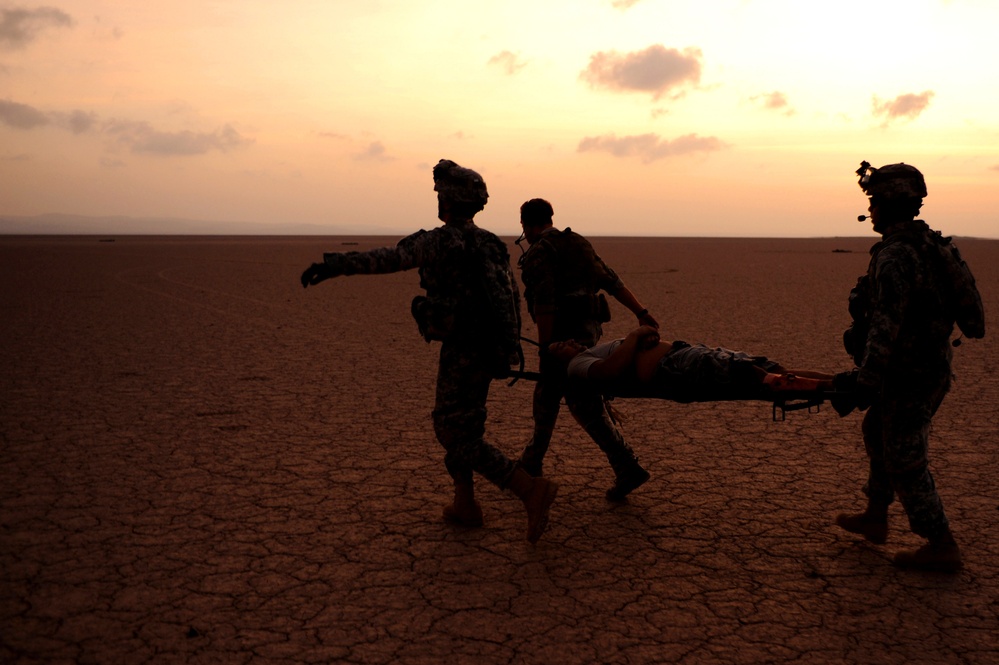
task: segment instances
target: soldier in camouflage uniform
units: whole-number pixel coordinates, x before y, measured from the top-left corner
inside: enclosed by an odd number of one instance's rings
[[[364,252],[330,253],[304,271],[301,280],[304,287],[341,275],[389,273],[418,268],[425,295],[413,299],[412,312],[426,341],[442,341],[433,418],[435,433],[445,452],[444,463],[454,482],[454,501],[443,509],[446,521],[466,526],[481,526],[483,513],[474,496],[473,470],[501,488],[508,488],[523,501],[528,514],[528,540],[535,543],[546,528],[549,508],[557,493],[557,484],[543,478],[534,479],[484,438],[487,396],[492,378],[505,376],[521,357],[519,295],[506,246],[497,236],[474,225],[473,216],[485,206],[488,196],[484,181],[476,172],[443,159],[433,169],[439,219],[445,223],[429,231],[422,230],[401,240],[398,245]]]
[[[568,228],[563,231],[553,227],[553,207],[544,199],[531,199],[520,207],[523,234],[530,246],[519,261],[529,313],[538,327],[541,378],[536,385],[533,400],[534,434],[521,456],[520,464],[533,475],[541,476],[543,459],[548,449],[563,396],[572,415],[606,455],[616,476],[615,484],[606,492],[608,500],[621,501],[633,490],[648,480],[649,474],[640,464],[609,415],[602,396],[592,388],[570,387],[562,364],[548,356],[549,343],[572,340],[586,347],[596,344],[602,333],[601,323],[609,320],[610,312],[601,290],[606,291],[635,314],[641,324],[658,328],[658,324],[613,270],[602,261],[585,238]]]
[[[922,173],[908,164],[891,164],[874,170],[866,161],[858,172],[861,187],[870,198],[870,221],[883,238],[872,247],[869,268],[850,294],[851,328],[844,334],[844,343],[859,369],[852,373],[861,402],[870,405],[861,427],[869,461],[869,474],[864,489],[868,502],[864,513],[839,515],[835,522],[842,528],[879,544],[887,541],[888,507],[897,495],[908,517],[911,530],[929,541],[918,550],[898,552],[893,562],[900,567],[956,572],[963,563],[928,466],[928,436],[932,418],[950,388],[952,348],[950,341],[955,322],[968,337],[984,336],[984,315],[974,279],[952,243],[915,218],[927,193]]]

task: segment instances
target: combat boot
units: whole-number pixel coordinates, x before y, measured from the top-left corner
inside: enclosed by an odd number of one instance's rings
[[[516,467],[514,472],[510,479],[509,488],[523,502],[528,515],[527,540],[533,544],[537,542],[547,527],[549,519],[549,510],[557,494],[558,484],[545,478],[534,478],[520,467]]]
[[[650,474],[639,464],[637,460],[633,461],[617,471],[617,475],[615,483],[606,493],[606,500],[614,502],[623,502],[630,493],[642,485],[650,479]]]
[[[888,528],[887,511],[887,506],[876,506],[869,504],[867,509],[864,513],[852,514],[841,513],[837,516],[835,522],[837,526],[849,532],[863,536],[867,541],[877,544],[884,544],[887,539]]]
[[[483,514],[480,506],[474,498],[474,485],[470,483],[454,483],[454,502],[443,509],[443,517],[447,522],[461,526],[470,527],[480,527],[483,523]]]
[[[915,550],[901,551],[896,554],[893,560],[894,565],[900,568],[927,571],[949,573],[956,573],[962,569],[963,563],[960,549],[949,531],[941,537],[931,539],[921,547]]]

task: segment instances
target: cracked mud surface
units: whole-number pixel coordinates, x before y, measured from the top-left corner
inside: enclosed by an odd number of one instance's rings
[[[303,291],[297,275],[324,251],[364,249],[395,241],[369,238],[344,248],[338,239],[89,238],[0,238],[0,662],[9,663],[770,663],[999,663],[999,478],[997,347],[999,328],[999,241],[961,240],[985,300],[990,336],[955,351],[956,383],[935,421],[930,462],[967,565],[963,573],[946,576],[897,571],[889,562],[894,551],[919,545],[895,504],[887,546],[866,545],[831,525],[836,512],[861,508],[865,464],[858,413],[841,419],[828,407],[772,423],[769,403],[753,402],[682,405],[650,400],[618,400],[626,436],[653,477],[623,505],[608,505],[603,495],[613,478],[604,458],[566,413],[560,421],[545,468],[561,484],[548,531],[535,547],[526,542],[521,504],[484,482],[477,483],[486,525],[473,531],[449,527],[439,517],[451,489],[430,422],[437,347],[423,344],[409,315],[409,299],[419,291],[416,273],[337,279]],[[840,345],[848,291],[866,267],[869,238],[810,240],[594,240],[597,248],[664,325],[664,336],[767,354],[789,366],[837,371],[849,365]],[[530,383],[493,383],[488,437],[514,457],[530,436]],[[615,302],[607,339],[627,332],[633,321]]]

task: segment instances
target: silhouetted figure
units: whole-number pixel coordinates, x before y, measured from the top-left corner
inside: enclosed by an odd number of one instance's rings
[[[858,172],[861,187],[870,200],[869,211],[874,230],[883,236],[872,248],[868,270],[849,295],[852,325],[844,335],[845,348],[857,364],[856,387],[862,402],[871,404],[863,420],[863,437],[870,464],[868,478],[863,490],[869,500],[863,513],[838,515],[836,524],[879,545],[887,540],[888,506],[898,497],[907,515],[911,530],[929,541],[918,550],[898,552],[893,560],[897,566],[956,572],[963,563],[928,466],[928,437],[931,420],[950,388],[952,349],[950,339],[956,322],[967,337],[984,337],[984,313],[974,279],[952,242],[916,218],[927,192],[923,175],[914,167],[901,163],[874,169],[865,161]]]
[[[555,482],[532,477],[484,439],[487,395],[492,378],[508,375],[511,365],[521,362],[519,295],[506,246],[497,236],[474,225],[473,217],[488,201],[486,185],[478,173],[443,159],[432,169],[438,200],[438,217],[444,224],[429,231],[421,230],[401,240],[398,245],[364,252],[325,253],[323,262],[312,264],[300,277],[304,287],[340,275],[388,273],[418,268],[425,295],[413,299],[412,312],[426,341],[441,341],[433,422],[437,438],[445,450],[445,465],[454,482],[454,500],[442,512],[447,521],[466,526],[481,526],[483,513],[474,496],[473,470],[501,488],[508,488],[524,502],[528,515],[528,541],[537,542],[547,525],[549,509],[558,491]]]
[[[543,474],[543,460],[551,441],[563,396],[573,416],[606,455],[616,477],[615,483],[606,493],[608,500],[621,501],[633,490],[648,480],[649,474],[640,464],[609,415],[601,395],[595,391],[577,390],[567,395],[565,374],[560,367],[552,366],[547,354],[551,342],[572,340],[586,347],[596,344],[602,333],[601,323],[610,320],[609,306],[600,290],[607,292],[635,314],[639,322],[658,329],[658,323],[640,303],[618,276],[595,252],[587,239],[567,228],[563,231],[553,227],[553,207],[544,199],[531,199],[520,207],[523,234],[530,246],[519,261],[529,313],[537,324],[541,378],[536,384],[533,397],[534,434],[521,456],[520,464],[535,477]]]

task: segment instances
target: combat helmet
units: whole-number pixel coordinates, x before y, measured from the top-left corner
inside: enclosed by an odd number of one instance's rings
[[[928,195],[924,178],[920,171],[914,167],[903,163],[891,164],[874,169],[867,161],[863,161],[856,173],[860,177],[859,185],[868,197],[889,203],[918,202]]]
[[[463,167],[450,160],[441,159],[432,171],[435,184],[435,190],[444,197],[456,203],[467,204],[480,211],[484,207],[488,199],[488,194],[486,185],[481,175],[473,170]]]

